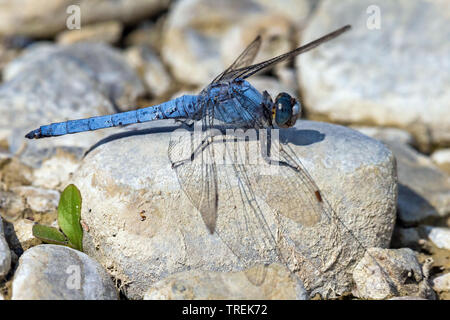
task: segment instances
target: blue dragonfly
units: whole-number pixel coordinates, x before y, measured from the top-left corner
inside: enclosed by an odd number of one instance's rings
[[[286,93],[279,93],[274,101],[266,91],[260,93],[246,79],[264,69],[308,51],[342,34],[351,28],[347,25],[296,49],[263,62],[252,64],[261,44],[261,37],[257,37],[239,56],[233,63],[197,95],[185,95],[161,104],[127,112],[49,124],[27,133],[26,138],[37,139],[157,120],[172,119],[183,121],[187,124],[200,126],[204,134],[196,146],[192,146],[192,137],[181,136],[172,138],[169,143],[168,154],[182,189],[191,202],[198,210],[206,227],[212,235],[215,231],[233,253],[248,267],[258,262],[264,265],[276,260],[288,264],[289,256],[281,249],[270,222],[266,219],[257,199],[262,198],[275,213],[274,218],[279,214],[303,226],[311,227],[319,223],[331,225],[323,240],[335,245],[339,240],[339,229],[342,224],[303,165],[288,145],[271,145],[279,151],[279,176],[270,181],[259,176],[256,168],[251,168],[239,161],[228,166],[218,164],[218,156],[213,145],[223,142],[223,138],[211,132],[227,128],[250,129],[267,129],[292,127],[301,114],[301,102]],[[303,261],[308,261],[314,270],[325,264],[326,257],[311,257],[307,246],[301,244]],[[228,211],[227,219],[220,219],[221,202],[226,202],[237,210]],[[264,279],[265,268],[248,277],[257,285]],[[287,204],[281,209],[279,203]],[[276,183],[276,188],[267,187]],[[284,239],[288,244],[291,239]]]

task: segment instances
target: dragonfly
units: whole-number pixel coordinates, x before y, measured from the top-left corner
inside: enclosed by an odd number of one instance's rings
[[[324,43],[339,36],[350,29],[351,25],[347,25],[286,53],[259,63],[252,64],[260,48],[262,40],[259,36],[240,54],[236,60],[197,95],[185,95],[160,104],[132,111],[49,124],[27,133],[25,138],[34,139],[57,136],[157,120],[173,119],[200,127],[203,134],[196,145],[192,145],[192,136],[176,136],[170,139],[168,154],[182,190],[199,212],[208,231],[217,234],[246,267],[254,265],[256,261],[264,265],[277,259],[287,265],[288,255],[281,245],[272,223],[281,216],[301,226],[310,227],[320,224],[330,224],[331,228],[325,237],[328,242],[334,244],[339,241],[339,225],[338,218],[301,162],[290,147],[277,142],[271,147],[279,149],[279,173],[277,177],[269,178],[258,174],[258,168],[249,166],[241,162],[223,166],[217,162],[219,157],[214,146],[223,143],[223,136],[210,133],[227,128],[252,129],[272,129],[293,127],[302,114],[302,105],[299,100],[284,92],[280,93],[273,100],[267,91],[259,92],[246,80],[251,76],[276,64],[311,50]],[[307,246],[303,244],[294,244],[301,248],[302,261],[309,261],[312,270],[324,265],[323,257],[312,257]],[[248,276],[253,283],[257,284],[264,280],[264,268]],[[269,222],[258,199],[261,199],[271,208],[274,214]],[[224,202],[229,210],[221,218]],[[284,243],[296,242],[285,238]]]

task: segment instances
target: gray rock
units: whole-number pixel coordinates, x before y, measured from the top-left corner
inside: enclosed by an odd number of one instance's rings
[[[5,234],[7,241],[11,244],[11,249],[20,254],[25,250],[42,243],[38,238],[34,237],[32,230],[33,226],[36,223],[27,219],[20,219],[6,226],[5,230]]]
[[[39,167],[43,160],[53,157],[59,148],[80,158],[85,151],[103,136],[121,129],[113,129],[67,136],[36,141],[25,141],[24,134],[41,125],[67,120],[114,113],[115,109],[113,104],[131,107],[137,95],[144,91],[138,77],[119,53],[104,44],[80,44],[70,46],[38,45],[28,49],[26,53],[9,65],[5,71],[6,82],[0,86],[0,128],[9,128],[8,147],[13,154],[20,152],[21,161],[33,167]]]
[[[19,259],[19,265],[14,275],[12,286],[12,300],[45,300],[49,299],[54,300],[114,300],[118,298],[117,292],[113,282],[107,272],[103,269],[101,265],[82,252],[64,246],[52,245],[45,245],[37,246],[27,250]]]
[[[411,147],[415,142],[411,135],[402,130],[393,128],[382,128],[356,127],[357,130],[365,134],[381,141],[387,145],[395,155],[397,162],[397,166],[399,186],[399,194],[398,215],[403,224],[407,226],[415,225],[419,223],[447,216],[450,212],[450,177],[432,162],[430,158],[418,152]]]
[[[187,271],[175,274],[164,279],[154,284],[144,295],[144,300],[228,300],[233,299],[241,300],[245,299],[256,300],[307,300],[308,296],[300,279],[288,271],[284,266],[277,264],[273,264],[267,267],[264,282],[258,286],[249,281],[246,273],[251,272],[259,272],[258,267],[252,270],[237,272],[216,272],[192,271]]]
[[[128,61],[135,69],[140,76],[149,94],[155,97],[159,97],[165,94],[169,90],[172,85],[172,80],[164,65],[162,63],[160,59],[154,51],[150,47],[144,46],[130,47],[126,52],[126,56]]]
[[[395,219],[396,193],[396,173],[393,155],[383,144],[345,127],[300,120],[294,129],[282,130],[281,134],[303,163],[342,222],[332,222],[324,215],[320,223],[306,227],[283,216],[275,215],[261,197],[257,197],[261,216],[267,221],[266,230],[259,224],[252,227],[254,219],[249,214],[245,223],[240,201],[220,201],[225,194],[219,193],[219,213],[218,228],[221,234],[209,234],[198,212],[180,189],[176,174],[172,168],[167,155],[168,144],[173,127],[156,123],[147,125],[144,131],[111,137],[88,154],[75,174],[73,182],[80,188],[83,199],[82,218],[89,229],[84,238],[84,250],[109,269],[114,270],[114,275],[122,282],[128,298],[140,298],[152,284],[173,274],[189,270],[212,271],[239,271],[258,263],[259,256],[272,253],[263,249],[276,241],[283,253],[289,253],[285,263],[295,270],[310,294],[319,293],[325,296],[333,296],[349,290],[350,282],[348,271],[363,253],[365,247],[389,245]],[[279,192],[284,186],[286,194],[304,192],[283,181],[281,176],[274,181],[271,176],[261,176],[262,184]],[[222,241],[223,237],[239,247],[239,260]],[[245,240],[266,239],[266,245],[251,247]],[[286,215],[292,210],[288,201],[275,208]],[[140,214],[144,211],[146,218],[143,222]],[[279,261],[276,257],[269,256],[268,260]],[[232,189],[238,199],[239,191]],[[258,165],[247,170],[258,170]],[[231,167],[223,167],[224,173]],[[316,259],[308,259],[312,256],[321,257]],[[251,231],[239,229],[247,227]]]
[[[54,190],[49,190],[35,187],[31,186],[19,186],[11,189],[11,191],[20,196],[24,199],[25,204],[25,208],[37,213],[41,213],[56,212],[58,204],[60,195],[58,191]]]
[[[438,292],[450,292],[450,273],[446,273],[433,278],[432,281],[433,289]]]
[[[409,248],[393,249],[370,248],[355,268],[352,275],[356,285],[354,295],[360,298],[367,299],[386,299],[395,296],[417,296],[423,298],[434,298],[434,293],[428,283],[428,279],[424,276],[421,266],[417,260],[415,253]]]
[[[350,126],[354,129],[368,136],[381,141],[392,141],[404,144],[412,145],[416,144],[415,143],[414,137],[408,132],[404,130],[396,128],[376,127]]]
[[[422,239],[420,231],[418,228],[408,228],[396,227],[394,230],[393,236],[391,244],[391,247],[396,248],[408,247],[414,249],[420,249],[420,240]]]
[[[76,157],[72,154],[68,152],[63,152],[59,149],[52,157],[43,160],[41,166],[33,170],[33,175],[32,182],[34,186],[47,189],[55,189],[61,191],[69,184],[70,177],[78,168],[81,160]]]
[[[439,248],[443,249],[450,250],[450,228],[439,227],[431,226],[424,226],[423,228],[429,239]]]
[[[261,61],[285,52],[291,49],[290,34],[295,27],[304,22],[309,13],[310,6],[308,1],[294,1],[290,0],[276,1],[256,0],[230,1],[189,0],[178,2],[174,4],[168,16],[162,47],[162,54],[165,61],[171,68],[172,72],[177,79],[183,83],[202,86],[208,83],[228,66],[258,34],[262,35],[264,41],[263,46],[256,60]]]
[[[134,106],[136,99],[144,93],[144,88],[138,76],[128,64],[121,52],[114,48],[104,43],[88,43],[75,43],[71,45],[47,45],[43,44],[33,46],[25,51],[18,59],[16,59],[5,68],[4,75],[5,80],[9,80],[21,73],[27,73],[40,67],[43,63],[56,58],[68,62],[76,63],[78,67],[98,83],[94,88],[101,89],[104,96],[110,99],[113,104],[122,110],[128,110]]]
[[[352,24],[352,30],[340,37],[298,58],[299,80],[304,94],[303,99],[311,114],[337,122],[366,124],[399,127],[412,133],[422,148],[428,149],[431,144],[450,144],[450,92],[447,87],[450,82],[450,73],[443,71],[450,69],[450,41],[449,15],[450,3],[446,1],[405,0],[398,1],[344,0],[337,5],[331,0],[326,0],[321,2],[314,15],[301,36],[302,43],[306,43],[338,27],[348,24]],[[380,29],[375,28],[374,20],[378,7],[380,15]]]
[[[431,221],[450,215],[450,179],[448,175],[440,170],[429,158],[421,154],[408,145],[402,143],[391,141],[384,141],[396,156],[399,186],[398,207],[398,216],[404,225],[414,225],[418,223]]]
[[[446,148],[448,149],[441,149],[434,152],[431,156],[431,158],[436,164],[438,166],[444,171],[450,174],[450,148]]]
[[[25,165],[20,161],[18,157],[14,157],[11,153],[7,152],[5,157],[0,158],[0,184],[2,190],[7,190],[13,187],[17,186],[30,185],[33,177],[31,168]]]
[[[0,279],[1,279],[7,275],[10,269],[11,265],[11,255],[9,247],[7,243],[4,235],[3,224],[2,218],[0,216]]]
[[[124,44],[128,47],[139,46],[146,46],[151,47],[159,52],[161,47],[163,31],[166,19],[166,15],[161,15],[155,23],[148,20],[144,21],[128,34],[127,34],[123,40]]]
[[[25,200],[20,196],[12,192],[8,191],[0,191],[0,215],[5,219],[9,221],[14,221],[20,218],[25,210],[26,206]]]
[[[28,0],[20,2],[12,1],[4,1],[0,3],[0,34],[22,34],[40,37],[49,37],[54,35],[59,31],[67,29],[67,21],[69,17],[74,12],[67,13],[68,8],[75,3],[70,0],[49,0],[44,3],[38,3],[35,1]],[[80,8],[81,22],[81,29],[86,24],[103,21],[114,20],[119,20],[126,23],[138,21],[141,19],[155,14],[168,6],[170,0],[117,0],[113,1],[105,0],[96,1],[94,5],[91,0],[81,0],[76,3]]]
[[[12,47],[8,44],[8,39],[5,38],[0,35],[0,84],[2,80],[1,74],[4,67],[6,65],[10,62],[20,54],[20,48],[16,48]]]

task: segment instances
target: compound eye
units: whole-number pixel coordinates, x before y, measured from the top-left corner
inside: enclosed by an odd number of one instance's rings
[[[280,93],[276,98],[274,106],[275,108],[275,123],[280,127],[289,127],[294,125],[301,113],[301,108],[299,103],[287,93]]]

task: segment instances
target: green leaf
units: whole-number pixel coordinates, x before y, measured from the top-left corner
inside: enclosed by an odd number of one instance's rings
[[[68,245],[68,241],[64,234],[63,234],[57,229],[56,228],[43,225],[35,224],[32,229],[33,236],[37,238],[46,243],[58,244],[63,245]]]
[[[75,185],[71,184],[65,188],[61,195],[59,204],[58,209],[58,222],[59,226],[63,232],[69,240],[71,245],[76,249],[82,251],[82,238],[83,234],[82,227],[80,223],[81,217],[81,206],[82,202],[81,195],[79,191]]]

